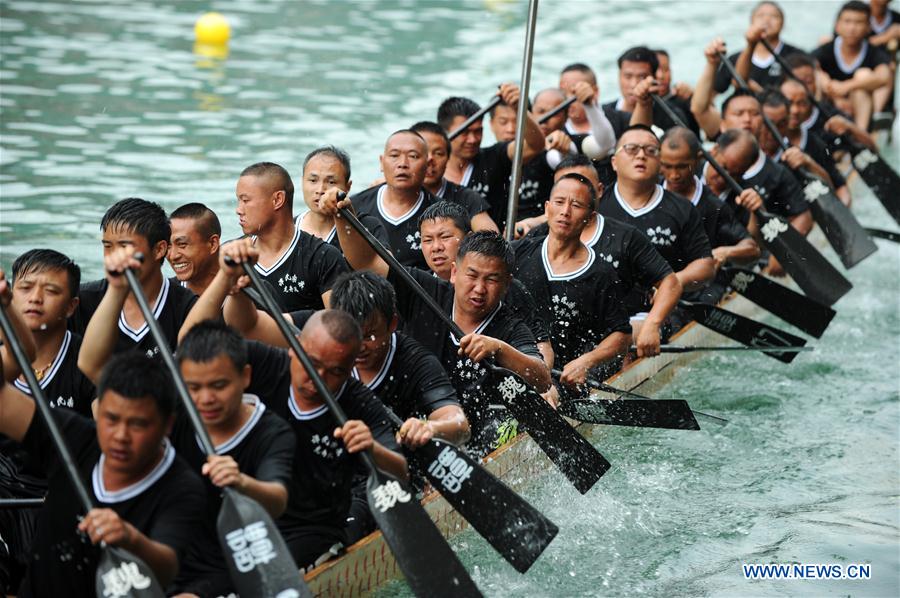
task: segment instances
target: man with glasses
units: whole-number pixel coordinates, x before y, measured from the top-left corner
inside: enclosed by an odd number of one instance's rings
[[[605,192],[598,209],[600,214],[632,225],[645,235],[673,269],[685,292],[701,289],[715,277],[715,268],[709,242],[697,209],[658,184],[660,169],[660,144],[652,130],[642,125],[633,125],[627,129],[619,139],[612,160],[612,165],[617,175],[617,182]],[[626,306],[632,314],[632,324],[636,339],[644,324],[657,329],[664,323],[646,313],[653,300],[632,292],[626,299]]]

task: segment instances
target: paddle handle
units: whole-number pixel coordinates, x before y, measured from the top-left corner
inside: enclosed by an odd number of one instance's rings
[[[537,121],[538,124],[543,124],[556,115],[560,112],[567,109],[569,106],[575,102],[577,98],[575,96],[571,96],[566,99],[560,104],[548,112],[540,116]]]
[[[6,312],[7,307],[0,306],[0,325],[6,338],[10,349],[31,391],[36,407],[44,421],[54,445],[58,452],[64,468],[85,510],[92,510],[95,506],[95,502],[79,474],[77,466],[56,421],[52,415],[52,410],[36,377],[30,361],[25,354],[15,330]]]
[[[125,269],[124,274],[152,336],[158,347],[160,355],[171,375],[177,393],[180,398],[204,452],[208,455],[215,455],[215,449],[183,379],[174,357],[168,346],[168,342],[163,333],[153,313],[146,296],[134,271],[130,269]],[[139,261],[143,262],[145,256],[139,252],[133,255]]]
[[[467,119],[458,127],[450,133],[448,135],[449,140],[453,140],[465,131],[472,124],[481,120],[484,116],[487,113],[502,102],[502,98],[498,95],[494,95],[487,104]]]
[[[434,299],[430,294],[426,292],[409,272],[391,253],[359,220],[353,212],[346,208],[339,208],[338,211],[342,218],[346,219],[349,223],[366,241],[371,247],[387,264],[410,288],[445,325],[449,327],[452,333],[459,338],[465,335],[461,329]]]

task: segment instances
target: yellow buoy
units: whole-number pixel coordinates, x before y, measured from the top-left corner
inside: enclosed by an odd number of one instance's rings
[[[226,44],[230,36],[230,27],[228,21],[222,14],[214,12],[210,12],[202,15],[195,23],[195,34],[196,42],[202,44],[217,45]]]

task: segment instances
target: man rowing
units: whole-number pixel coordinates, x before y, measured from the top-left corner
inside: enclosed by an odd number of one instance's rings
[[[635,46],[622,53],[617,60],[619,89],[622,95],[619,99],[603,105],[604,110],[613,109],[628,113],[630,118],[638,106],[639,98],[634,89],[646,78],[654,78],[659,66],[659,61],[655,52],[644,46]],[[671,118],[660,108],[655,104],[651,106],[652,126],[658,129],[660,134],[675,125]],[[683,122],[687,119],[677,104],[671,103],[670,107]]]

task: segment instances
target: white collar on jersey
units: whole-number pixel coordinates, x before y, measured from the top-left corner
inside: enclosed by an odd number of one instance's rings
[[[293,385],[290,385],[289,396],[287,400],[290,412],[296,420],[312,420],[327,412],[328,412],[328,407],[326,403],[310,411],[304,411],[299,408],[296,403]],[[334,395],[335,401],[340,399],[346,387],[347,382],[345,382]]]
[[[637,210],[633,209],[621,196],[618,189],[618,182],[614,186],[614,196],[621,207],[632,217],[638,217],[650,212],[660,204],[664,196],[663,188],[657,183],[654,195],[650,200],[647,205]]]
[[[472,175],[474,171],[474,164],[470,162],[467,166],[463,174],[459,184],[463,187],[467,187],[470,181]]]
[[[593,234],[586,244],[590,248],[597,244],[602,236],[602,232],[604,228],[605,224],[605,218],[600,214],[595,212],[595,216],[597,223],[597,225]]]
[[[549,236],[543,240],[541,247],[541,256],[545,272],[549,281],[559,281],[572,280],[587,272],[593,264],[596,258],[596,255],[592,247],[587,246],[588,253],[588,257],[584,264],[583,264],[576,269],[570,272],[557,274],[553,270],[548,255],[548,250]]]
[[[887,10],[885,14],[884,19],[879,23],[874,15],[870,15],[869,21],[872,31],[876,34],[882,33],[893,23],[893,15],[891,10]]]
[[[447,188],[447,180],[442,177],[441,181],[441,185],[437,192],[433,195],[438,198],[443,199],[445,193]]]
[[[804,131],[810,129],[814,125],[817,120],[819,116],[819,109],[814,106],[810,115],[800,126]]]
[[[124,307],[120,312],[118,322],[118,326],[121,331],[135,342],[140,342],[149,331],[149,324],[145,321],[141,327],[137,329],[131,328],[125,320]],[[163,277],[163,282],[159,293],[155,301],[153,312],[154,319],[158,320],[165,306],[170,286],[169,278]],[[159,350],[164,350],[161,346]]]
[[[625,107],[625,99],[620,97],[616,102],[615,105],[615,109],[621,111],[627,111]]]
[[[695,175],[693,177],[695,184],[695,189],[693,194],[691,198],[689,198],[691,202],[696,207],[702,194],[703,186],[703,181]],[[668,190],[667,182],[664,181],[662,185],[664,189]]]
[[[490,323],[502,307],[502,300],[475,329],[472,333],[475,334],[481,334]],[[450,338],[454,345],[459,345],[459,341],[452,331],[448,331]],[[455,295],[451,310],[451,320],[455,312]]]
[[[751,165],[749,169],[743,173],[742,178],[746,180],[755,176],[761,171],[765,164],[766,160],[766,155],[760,148],[757,160]]]
[[[267,276],[283,264],[294,252],[302,232],[299,227],[295,225],[294,234],[291,241],[288,246],[279,258],[274,262],[272,266],[265,268],[261,265],[259,261],[255,264],[255,269],[262,275]]]
[[[72,336],[71,332],[66,330],[60,348],[55,356],[49,369],[44,376],[39,382],[39,388],[44,389],[47,387],[63,364],[67,353],[71,343]],[[27,383],[22,381],[18,377],[14,381],[15,387],[26,394],[31,395],[31,390]]]
[[[377,388],[384,380],[395,356],[397,347],[397,332],[391,334],[388,351],[384,361],[375,377],[369,383],[365,383],[365,386],[370,389]],[[358,369],[354,367],[351,374],[355,379],[360,380]]]
[[[845,62],[841,54],[841,49],[843,45],[843,40],[841,36],[837,36],[834,41],[833,50],[838,68],[847,75],[851,75],[861,66],[867,55],[869,47],[868,41],[863,40],[861,49],[856,58],[849,64]]]
[[[751,63],[759,68],[764,69],[768,69],[772,65],[775,60],[775,56],[771,55],[765,59],[758,59],[755,55],[751,55]],[[780,55],[784,45],[783,41],[779,39],[778,45],[773,49],[775,54]]]
[[[233,436],[224,442],[214,447],[216,454],[220,455],[229,452],[240,444],[259,422],[263,415],[266,409],[265,404],[261,402],[258,396],[249,393],[245,393],[242,399],[242,403],[252,405],[253,410],[249,418]],[[199,438],[196,438],[198,446],[201,446]]]
[[[327,243],[331,243],[334,239],[336,235],[336,226],[333,226],[330,231],[322,240]],[[306,211],[298,216],[295,221],[296,227],[301,230],[301,224],[306,215],[310,212]]]
[[[378,189],[377,193],[376,202],[377,208],[381,216],[389,223],[395,226],[398,226],[413,216],[421,207],[424,200],[424,191],[420,190],[416,203],[405,213],[402,216],[394,217],[388,214],[383,204],[383,195],[388,186],[385,184]]]
[[[175,451],[168,439],[163,438],[163,455],[158,464],[142,479],[126,487],[116,491],[107,491],[103,481],[102,471],[105,463],[105,455],[101,454],[100,459],[93,469],[92,478],[93,493],[103,504],[120,503],[131,499],[139,495],[148,489],[155,483],[168,471],[175,459]]]

